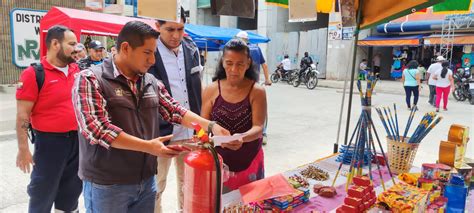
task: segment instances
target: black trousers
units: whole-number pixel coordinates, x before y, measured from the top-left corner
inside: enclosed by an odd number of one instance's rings
[[[406,103],[408,108],[411,108],[411,96],[413,92],[414,100],[414,105],[418,105],[417,104],[419,96],[419,87],[417,86],[404,86],[405,91],[406,95]]]
[[[430,104],[434,106],[435,105],[436,97],[436,86],[432,85],[429,85],[429,92],[430,90],[429,98],[429,102],[428,100],[429,104]]]
[[[50,213],[53,203],[55,208],[62,211],[70,212],[78,209],[78,199],[82,191],[82,182],[77,175],[79,158],[78,138],[77,131],[73,131],[66,133],[50,133],[34,131],[35,136],[34,141],[34,152],[33,159],[35,163],[31,175],[31,181],[28,187],[27,191],[30,197],[29,204],[29,213]]]

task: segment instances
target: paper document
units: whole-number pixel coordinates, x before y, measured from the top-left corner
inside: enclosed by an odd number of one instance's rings
[[[243,138],[245,136],[242,134],[235,134],[231,136],[213,136],[212,139],[214,143],[214,146],[220,146],[224,143],[230,143],[228,142],[239,140]]]

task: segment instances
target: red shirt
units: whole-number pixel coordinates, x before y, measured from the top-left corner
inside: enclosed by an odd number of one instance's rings
[[[47,62],[45,57],[41,59],[41,63],[44,69],[45,75],[43,86],[39,95],[38,92],[38,87],[36,81],[36,75],[34,69],[30,66],[21,73],[20,79],[16,93],[16,100],[22,100],[33,101],[35,103],[31,113],[31,123],[34,129],[45,132],[52,132],[59,133],[77,130],[77,123],[72,102],[72,88],[74,83],[75,77],[79,71],[77,64],[73,63],[69,65],[67,76],[62,72]]]

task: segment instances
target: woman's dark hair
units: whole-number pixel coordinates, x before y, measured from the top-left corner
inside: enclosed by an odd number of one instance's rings
[[[143,46],[146,39],[151,38],[157,39],[159,35],[159,33],[149,25],[143,22],[139,21],[132,21],[125,24],[125,25],[119,33],[116,43],[117,48],[117,52],[120,52],[120,48],[122,43],[125,42],[129,43],[130,46],[134,49],[138,47]]]
[[[416,60],[411,60],[407,65],[408,69],[417,69],[419,64],[418,63]]]
[[[444,78],[446,77],[448,71],[449,63],[448,61],[444,61],[443,63],[442,61],[442,66],[443,68],[441,72],[441,77]]]
[[[226,43],[223,50],[223,53],[220,59],[213,78],[212,77],[212,81],[221,80],[226,78],[226,74],[225,71],[223,64],[223,59],[227,51],[233,51],[243,53],[250,59],[250,65],[248,69],[247,69],[245,73],[245,77],[251,80],[257,81],[258,79],[258,75],[253,65],[253,62],[250,56],[250,50],[246,43],[240,39],[232,39]]]

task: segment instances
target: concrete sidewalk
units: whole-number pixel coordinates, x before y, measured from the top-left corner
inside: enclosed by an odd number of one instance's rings
[[[375,90],[374,88],[375,93],[381,93],[401,95],[405,95],[405,93],[402,82],[401,81],[387,80],[379,80],[376,85]],[[321,79],[320,79],[317,86],[320,87],[340,89],[339,93],[340,91],[341,93],[344,86],[344,81],[329,80]],[[428,86],[425,82],[422,86],[422,89],[420,93],[420,96],[428,97],[429,93],[429,88]],[[349,91],[350,85],[350,81],[347,81],[347,92]],[[357,88],[355,81],[354,84],[354,89],[355,93],[358,93]],[[364,88],[366,85],[366,81],[361,82]]]

